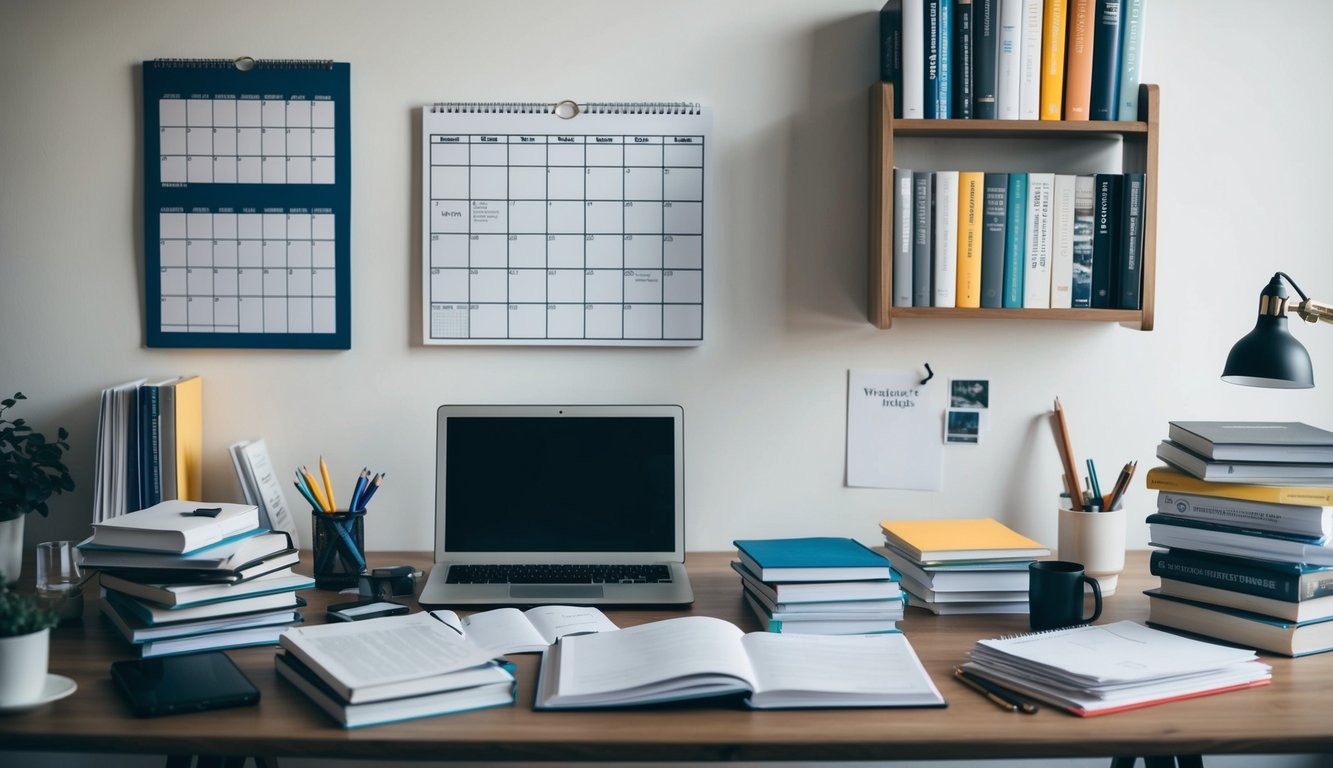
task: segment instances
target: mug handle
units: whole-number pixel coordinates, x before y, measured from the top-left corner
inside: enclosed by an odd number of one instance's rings
[[[1083,574],[1079,580],[1088,584],[1092,589],[1094,597],[1094,610],[1092,616],[1084,619],[1084,623],[1090,623],[1096,621],[1100,616],[1102,612],[1102,596],[1100,590],[1099,583],[1093,578]]]

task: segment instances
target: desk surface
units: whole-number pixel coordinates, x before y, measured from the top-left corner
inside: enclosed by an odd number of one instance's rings
[[[1333,752],[1333,733],[1323,706],[1333,685],[1333,653],[1296,660],[1267,656],[1274,669],[1273,685],[1084,720],[1047,708],[1033,717],[1007,713],[951,679],[950,671],[977,639],[1025,631],[1027,616],[935,616],[913,609],[901,625],[950,705],[945,709],[750,711],[737,706],[698,703],[662,709],[591,712],[534,712],[531,707],[538,656],[517,655],[518,703],[514,706],[345,731],[274,673],[272,648],[239,649],[228,652],[263,693],[259,706],[141,721],[128,712],[107,675],[110,661],[132,656],[90,602],[82,622],[53,631],[51,671],[75,678],[80,688],[74,696],[20,716],[0,716],[0,743],[10,749],[176,753],[294,755],[374,758],[485,760],[876,760],[1220,753]],[[727,567],[727,553],[692,554],[687,560],[697,597],[689,612],[731,619],[748,632],[758,627],[742,600],[738,577]],[[1146,618],[1147,600],[1140,592],[1156,580],[1146,573],[1146,552],[1131,552],[1118,594],[1107,599],[1102,621]],[[678,611],[619,610],[608,612],[621,627],[682,614]],[[307,621],[322,622],[324,605],[346,597],[311,589]],[[430,563],[423,554],[383,553],[371,556],[372,564]]]

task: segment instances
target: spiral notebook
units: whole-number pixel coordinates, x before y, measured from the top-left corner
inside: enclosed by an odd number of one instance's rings
[[[690,346],[702,343],[704,330],[704,263],[707,250],[706,194],[711,110],[693,103],[438,103],[423,111],[423,338],[426,344]]]
[[[350,347],[350,145],[349,64],[318,60],[258,60],[246,59],[160,59],[143,62],[146,343],[151,347],[268,347],[345,349]]]

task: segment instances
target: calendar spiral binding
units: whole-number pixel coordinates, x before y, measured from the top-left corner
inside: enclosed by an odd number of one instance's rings
[[[700,115],[703,107],[697,102],[591,102],[577,105],[578,112],[583,114],[616,115]],[[432,105],[431,112],[436,113],[471,114],[557,114],[558,107],[569,102],[437,102]]]
[[[219,58],[157,58],[149,62],[155,67],[165,69],[235,69],[241,71],[247,71],[251,69],[286,70],[332,69],[334,62],[330,59],[260,59],[244,56],[233,59]]]

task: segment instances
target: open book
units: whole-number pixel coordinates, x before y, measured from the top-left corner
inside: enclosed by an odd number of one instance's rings
[[[944,706],[945,702],[904,635],[828,636],[784,635],[761,632],[745,634],[725,620],[701,616],[686,616],[609,632],[565,637],[544,651],[535,700],[536,709],[591,708],[626,706],[735,694],[747,694],[747,705],[756,708]]]
[[[515,608],[501,608],[474,614],[460,619],[452,610],[431,610],[430,615],[441,621],[474,644],[498,656],[507,654],[543,651],[562,637],[619,629],[597,608],[552,605],[534,607],[523,613]]]

